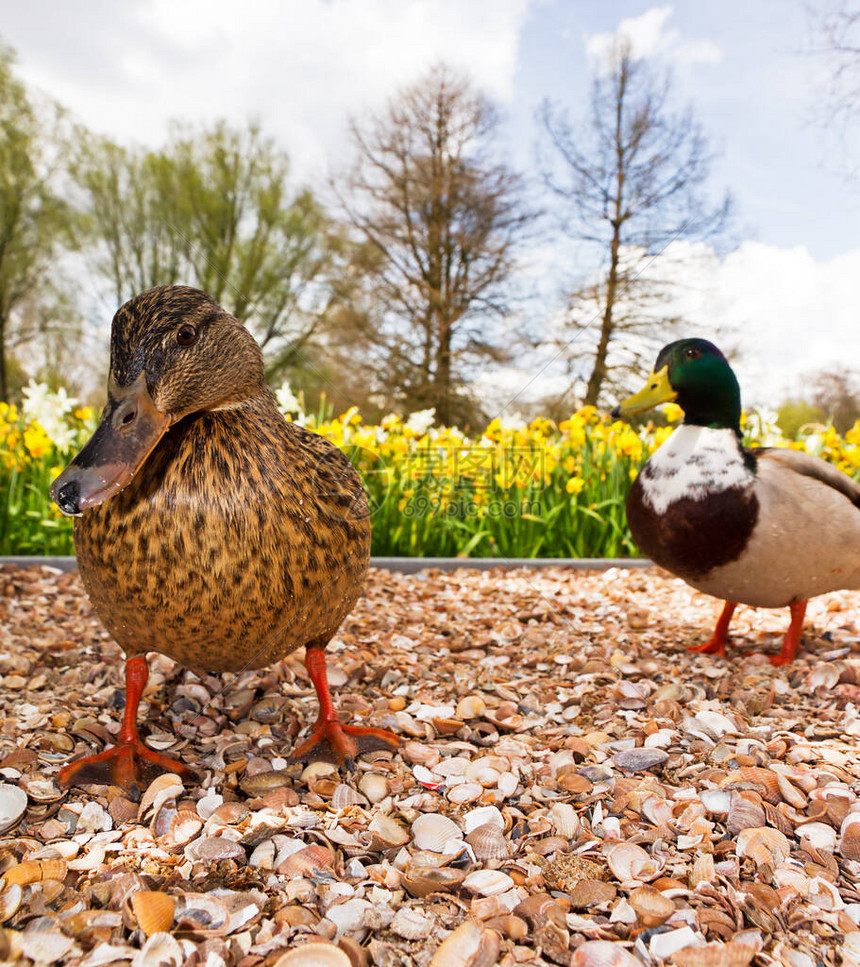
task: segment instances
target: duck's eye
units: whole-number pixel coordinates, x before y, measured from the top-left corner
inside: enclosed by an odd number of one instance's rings
[[[700,358],[702,354],[701,350],[696,348],[688,348],[685,353],[686,358],[693,360]]]
[[[198,332],[194,326],[189,324],[184,324],[177,330],[176,337],[177,343],[182,346],[189,346],[195,343],[198,336]]]

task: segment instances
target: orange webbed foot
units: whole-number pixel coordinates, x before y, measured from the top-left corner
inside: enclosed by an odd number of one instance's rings
[[[721,641],[711,638],[706,642],[696,645],[688,646],[686,650],[691,653],[712,654],[726,659],[725,641]]]
[[[127,790],[144,787],[160,774],[166,772],[174,773],[183,778],[194,778],[194,770],[182,763],[149,748],[140,740],[136,726],[137,711],[148,677],[148,667],[144,656],[137,655],[128,659],[125,666],[126,688],[126,704],[121,727],[115,745],[95,755],[83,757],[68,764],[59,771],[58,782],[63,786],[88,784],[115,785]]]
[[[399,737],[382,729],[347,725],[340,721],[335,710],[328,685],[324,649],[324,645],[312,644],[307,646],[305,664],[320,703],[320,711],[310,737],[293,751],[290,758],[294,762],[308,760],[326,761],[352,768],[355,759],[362,753],[384,750],[396,750],[401,744]]]
[[[382,729],[347,725],[335,719],[326,720],[319,718],[310,736],[293,751],[290,757],[292,761],[326,761],[352,769],[356,758],[363,753],[399,749],[401,742],[398,736]]]
[[[100,753],[78,759],[64,766],[60,771],[58,781],[61,786],[85,785],[96,784],[117,786],[128,791],[135,785],[139,788],[144,788],[162,773],[173,773],[184,779],[194,778],[195,772],[182,762],[161,754],[148,747],[137,737],[121,741]]]

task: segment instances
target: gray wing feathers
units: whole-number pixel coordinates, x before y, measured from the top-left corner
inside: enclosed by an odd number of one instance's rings
[[[760,465],[762,462],[773,463],[786,469],[820,482],[839,492],[860,509],[860,484],[830,464],[819,458],[802,452],[783,448],[763,448],[748,451]]]

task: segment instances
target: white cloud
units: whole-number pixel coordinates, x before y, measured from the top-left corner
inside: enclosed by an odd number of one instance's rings
[[[534,0],[372,0],[259,0],[239,6],[232,0],[138,0],[133,4],[93,4],[92,15],[83,4],[80,17],[58,18],[36,0],[13,11],[19,37],[34,32],[36,18],[57,36],[41,39],[31,52],[22,44],[21,72],[28,80],[51,92],[92,128],[122,139],[155,144],[164,137],[169,117],[201,122],[224,116],[238,123],[256,115],[291,153],[297,175],[307,179],[343,162],[347,147],[346,116],[379,107],[400,86],[415,79],[439,59],[468,72],[489,94],[503,101],[512,99],[520,33]],[[63,31],[50,25],[63,18]]]
[[[678,277],[684,288],[677,296],[677,310],[684,320],[678,335],[700,335],[738,350],[737,370],[746,403],[775,406],[790,394],[803,395],[805,377],[816,371],[841,365],[856,366],[860,356],[860,335],[856,307],[856,281],[860,276],[860,250],[855,250],[826,261],[815,260],[804,246],[785,249],[748,240],[721,259],[704,243],[672,243],[666,254],[676,261]]]
[[[586,53],[591,60],[600,63],[608,60],[619,41],[629,42],[632,56],[636,58],[658,58],[677,66],[684,67],[698,63],[718,63],[722,58],[722,50],[717,44],[707,40],[690,41],[682,39],[679,28],[667,28],[667,23],[673,12],[672,6],[651,7],[639,17],[622,19],[614,32],[606,32],[589,36],[586,40]]]

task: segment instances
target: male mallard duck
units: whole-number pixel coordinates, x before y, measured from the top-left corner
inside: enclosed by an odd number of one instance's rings
[[[324,649],[358,598],[368,565],[371,533],[367,501],[360,479],[347,458],[323,437],[284,419],[265,381],[261,350],[251,334],[204,292],[185,286],[161,286],[142,293],[122,306],[113,318],[108,401],[94,435],[53,484],[50,494],[65,514],[75,515],[74,539],[81,577],[99,617],[126,654],[126,709],[115,747],[67,765],[60,774],[61,783],[110,781],[125,785],[153,767],[187,774],[186,766],[151,750],[137,737],[136,712],[148,675],[145,652],[158,651],[191,668],[214,672],[243,670],[272,664],[303,645],[306,649],[306,666],[319,698],[320,713],[310,738],[292,753],[297,760],[330,751],[342,762],[370,749],[398,747],[398,737],[383,731],[340,724],[327,686]]]
[[[632,486],[627,503],[627,519],[635,542],[651,559],[699,590],[726,601],[712,639],[689,650],[724,655],[730,620],[738,602],[757,607],[790,607],[791,622],[780,653],[769,660],[776,665],[790,662],[796,654],[808,598],[834,590],[860,588],[860,485],[825,461],[798,451],[776,448],[747,449],[741,445],[740,421],[741,407],[738,380],[724,356],[712,343],[702,339],[684,339],[663,347],[644,388],[618,406],[612,415],[634,415],[671,400],[684,409],[684,422],[647,462]]]

